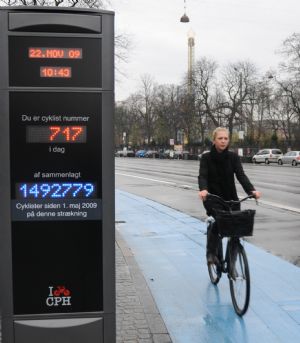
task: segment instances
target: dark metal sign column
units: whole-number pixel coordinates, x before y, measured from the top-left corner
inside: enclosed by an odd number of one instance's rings
[[[1,159],[4,167],[1,173],[0,244],[6,246],[1,253],[1,266],[5,263],[0,275],[3,292],[1,299],[3,342],[29,343],[52,342],[60,343],[104,342],[111,343],[115,341],[114,250],[113,112],[113,16],[111,12],[66,10],[10,8],[1,10],[0,62],[1,79],[0,83]],[[11,206],[8,212],[8,201]]]

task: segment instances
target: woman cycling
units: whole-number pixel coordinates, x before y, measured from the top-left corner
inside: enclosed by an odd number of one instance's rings
[[[210,152],[204,153],[201,158],[198,178],[199,190],[199,195],[209,216],[214,216],[214,210],[221,207],[219,204],[207,200],[208,193],[217,195],[221,197],[225,200],[238,200],[234,177],[235,175],[247,194],[253,194],[257,200],[261,195],[261,193],[255,189],[245,174],[238,155],[235,153],[228,150],[229,142],[229,133],[227,129],[222,127],[218,127],[213,132],[213,145]],[[208,226],[207,233],[207,248],[206,252],[207,258],[207,263],[218,263],[216,255],[219,241],[218,231],[215,224]],[[239,204],[235,210],[239,210]]]

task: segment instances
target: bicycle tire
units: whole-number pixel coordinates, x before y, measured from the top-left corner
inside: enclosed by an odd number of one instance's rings
[[[221,263],[223,256],[223,251],[222,242],[220,239],[218,246],[218,251],[217,255],[219,262],[218,264],[208,264],[208,271],[211,282],[215,285],[217,285],[222,275],[222,270]]]
[[[237,245],[233,245],[230,252],[229,271],[229,278],[231,298],[235,312],[240,316],[243,316],[246,312],[248,308],[250,299],[250,275],[248,262],[247,258],[246,253],[242,245],[239,242]]]
[[[217,285],[221,277],[222,273],[218,264],[208,264],[208,271],[210,279],[212,283],[212,284]]]

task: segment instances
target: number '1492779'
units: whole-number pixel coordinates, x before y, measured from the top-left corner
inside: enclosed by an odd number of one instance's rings
[[[77,183],[59,182],[56,183],[23,183],[17,184],[17,198],[30,199],[30,198],[35,199],[41,198],[39,199],[47,198],[54,199],[77,198],[95,198],[95,184],[91,183]]]

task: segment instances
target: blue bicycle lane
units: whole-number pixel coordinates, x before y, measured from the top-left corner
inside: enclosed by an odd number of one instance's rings
[[[228,277],[223,275],[217,287],[212,285],[209,279],[205,258],[206,230],[206,224],[199,220],[155,202],[120,190],[116,190],[116,219],[119,223],[118,230],[131,249],[140,268],[146,280],[172,339],[173,343],[232,342],[243,343],[261,342],[266,343],[271,342],[300,343],[300,268],[248,243],[245,243],[251,274],[251,291],[250,306],[246,314],[241,318],[235,314],[231,301]]]

